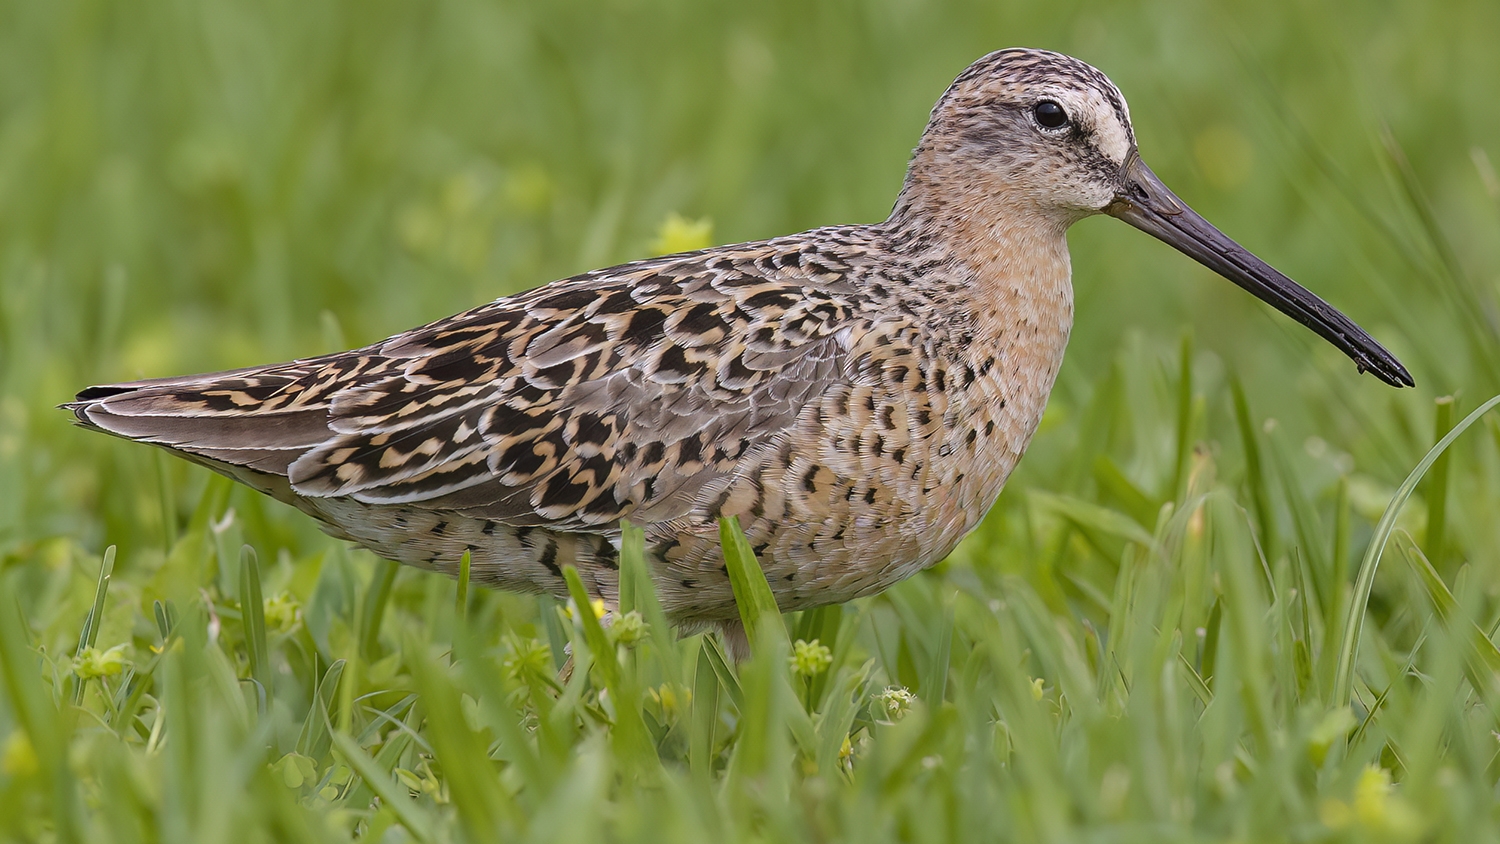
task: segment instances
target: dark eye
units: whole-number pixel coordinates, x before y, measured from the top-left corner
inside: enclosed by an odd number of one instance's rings
[[[1054,101],[1044,100],[1034,106],[1033,113],[1038,123],[1046,129],[1059,129],[1065,127],[1069,121],[1068,115],[1061,105]]]

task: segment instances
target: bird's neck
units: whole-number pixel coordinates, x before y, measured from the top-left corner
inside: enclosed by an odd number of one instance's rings
[[[1072,325],[1073,303],[1070,262],[1065,233],[1070,221],[1042,211],[1028,197],[1006,193],[1004,187],[981,188],[952,181],[935,183],[914,167],[886,227],[892,246],[926,262],[947,265],[949,277],[962,282],[941,291],[942,307],[966,323],[970,340],[961,352],[982,372],[988,370],[990,381],[980,386],[1002,399],[999,421],[1018,437],[1008,447],[1022,450],[1038,424],[1061,363]]]
[[[968,306],[976,321],[1002,331],[1013,321],[1038,322],[1065,341],[1072,319],[1072,292],[1066,230],[1076,218],[1040,205],[1024,190],[989,182],[979,173],[965,179],[950,166],[927,166],[920,149],[890,218],[885,223],[894,243],[907,243],[924,252],[929,250],[962,267],[973,282]]]

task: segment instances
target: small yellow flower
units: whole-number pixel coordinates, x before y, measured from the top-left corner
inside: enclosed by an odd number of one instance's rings
[[[606,611],[605,602],[601,599],[597,598],[590,601],[590,607],[596,619],[603,617]],[[567,617],[571,620],[578,620],[580,617],[575,613],[576,607],[575,602],[570,599],[565,606],[564,610]]]
[[[104,676],[113,676],[121,674],[131,663],[125,653],[126,644],[122,643],[102,652],[93,647],[84,647],[73,660],[73,671],[80,679],[89,679]]]
[[[649,247],[654,254],[661,255],[698,250],[710,246],[712,237],[712,222],[707,218],[692,220],[674,212],[669,214],[658,230],[656,238]]]
[[[682,713],[692,700],[692,693],[691,689],[670,684],[664,684],[659,687],[648,690],[652,697],[662,708],[663,714],[669,718],[674,718]]]
[[[1045,684],[1043,678],[1033,678],[1030,682],[1029,690],[1034,700],[1039,701],[1043,699],[1045,693],[1044,688]]]
[[[810,642],[799,639],[793,644],[793,652],[789,659],[792,672],[798,676],[810,678],[821,674],[831,666],[833,659],[831,650],[815,639]]]

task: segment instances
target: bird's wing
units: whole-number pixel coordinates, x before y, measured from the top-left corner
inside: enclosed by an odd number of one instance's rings
[[[91,388],[69,407],[84,424],[129,438],[154,443],[230,468],[287,477],[293,494],[459,511],[509,524],[606,531],[623,517],[653,523],[677,518],[728,486],[741,462],[771,448],[823,392],[848,379],[850,343],[868,327],[858,312],[858,294],[836,256],[770,248],[774,241],[746,251],[724,248],[599,271],[509,297],[355,351],[285,364],[200,376]]]

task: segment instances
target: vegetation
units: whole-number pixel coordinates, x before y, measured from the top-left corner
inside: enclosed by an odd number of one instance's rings
[[[1483,416],[1425,465],[1436,440],[1500,389],[1500,112],[1493,108],[1500,6],[1489,0],[1444,2],[1018,4],[983,0],[717,4],[636,0],[369,2],[0,2],[0,837],[46,841],[1374,841],[1484,841],[1499,838],[1500,426]],[[242,366],[347,348],[540,282],[709,237],[726,242],[884,216],[931,102],[971,59],[1010,43],[1054,47],[1095,62],[1129,95],[1145,157],[1175,190],[1244,244],[1345,309],[1404,358],[1420,386],[1400,393],[1356,373],[1340,354],[1184,258],[1112,220],[1087,221],[1073,233],[1078,318],[1069,358],[1040,433],[990,518],[948,561],[874,599],[783,617],[768,610],[753,558],[726,528],[757,656],[736,667],[712,640],[668,631],[634,552],[622,555],[630,594],[607,629],[587,606],[493,592],[380,561],[322,535],[307,518],[167,455],[74,430],[53,406],[87,383]],[[1409,475],[1412,497],[1381,520]]]

